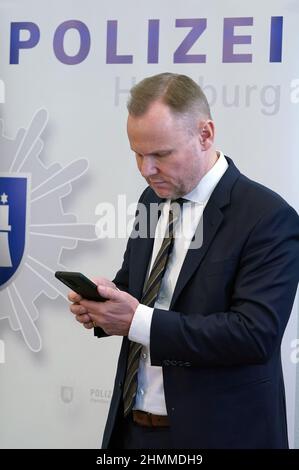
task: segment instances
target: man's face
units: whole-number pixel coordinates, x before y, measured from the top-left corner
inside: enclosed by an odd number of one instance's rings
[[[149,185],[159,197],[175,199],[188,193],[196,186],[206,171],[207,163],[207,156],[202,149],[202,143],[200,135],[200,122],[193,124],[193,132],[191,132],[191,125],[186,122],[186,118],[173,114],[167,105],[156,100],[144,115],[138,117],[129,115],[127,128],[130,145],[136,156],[138,169]]]

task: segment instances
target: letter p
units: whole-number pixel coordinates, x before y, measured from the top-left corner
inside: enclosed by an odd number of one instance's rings
[[[19,53],[21,49],[29,49],[35,47],[39,41],[40,37],[40,31],[38,27],[35,23],[31,22],[11,22],[11,33],[10,56],[10,64],[19,64]],[[21,31],[29,31],[29,36],[27,40],[21,40],[20,36],[21,36]]]

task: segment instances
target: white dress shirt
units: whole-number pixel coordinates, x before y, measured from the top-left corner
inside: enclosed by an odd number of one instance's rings
[[[155,304],[153,308],[140,304],[135,312],[128,336],[130,340],[143,344],[138,371],[138,386],[134,409],[141,410],[160,415],[167,415],[164,392],[162,367],[151,366],[150,355],[150,328],[154,308],[168,310],[179,274],[191,241],[201,218],[204,209],[215,187],[227,169],[228,164],[222,152],[217,152],[219,158],[211,169],[204,176],[193,190],[184,196],[189,202],[184,204],[181,211],[182,222],[174,227],[175,241],[172,251],[168,260],[166,269]],[[149,274],[157,254],[162,244],[168,221],[170,199],[164,205],[156,228],[152,256],[148,274]]]

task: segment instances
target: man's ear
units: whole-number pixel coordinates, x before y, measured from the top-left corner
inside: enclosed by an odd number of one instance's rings
[[[215,128],[214,122],[211,120],[207,120],[200,124],[200,143],[202,147],[202,150],[207,150],[212,146],[214,142]]]

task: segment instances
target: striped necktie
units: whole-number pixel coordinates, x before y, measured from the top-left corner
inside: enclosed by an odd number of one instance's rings
[[[155,260],[148,278],[145,283],[141,300],[141,304],[153,307],[157,298],[161,284],[166,268],[169,257],[173,247],[174,239],[173,233],[175,225],[179,218],[181,205],[186,201],[182,198],[172,201],[170,207],[167,227],[163,241]],[[125,379],[123,396],[124,408],[124,414],[126,417],[133,407],[137,389],[137,376],[138,372],[140,355],[143,345],[130,341],[126,375]]]

